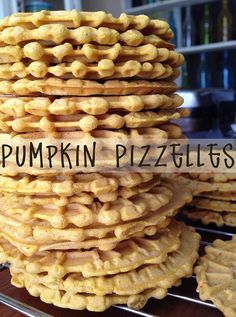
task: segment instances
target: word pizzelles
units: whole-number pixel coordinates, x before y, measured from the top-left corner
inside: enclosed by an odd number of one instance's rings
[[[2,170],[11,164],[15,164],[19,168],[29,167],[46,168],[68,168],[66,169],[91,168],[101,170],[108,167],[112,169],[125,169],[140,168],[152,171],[171,172],[175,170],[189,172],[199,168],[203,171],[208,168],[212,169],[230,169],[231,173],[235,165],[236,153],[231,143],[227,143],[220,150],[216,143],[210,143],[203,147],[200,143],[192,148],[190,144],[183,144],[180,142],[176,142],[168,144],[150,144],[138,145],[117,143],[115,142],[107,148],[101,143],[95,141],[88,144],[76,144],[62,142],[57,144],[51,144],[30,142],[22,145],[11,144],[0,144],[0,162]]]

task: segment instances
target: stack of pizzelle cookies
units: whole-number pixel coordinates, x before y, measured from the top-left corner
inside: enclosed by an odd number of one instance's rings
[[[81,173],[32,168],[20,173],[15,165],[0,175],[0,246],[0,260],[9,262],[13,285],[26,288],[33,296],[38,296],[44,301],[61,307],[102,311],[114,304],[127,304],[131,307],[142,308],[150,296],[160,299],[166,296],[169,288],[180,284],[182,277],[191,276],[193,265],[198,256],[199,236],[192,228],[173,220],[177,210],[192,199],[191,193],[183,188],[177,180],[162,180],[159,175],[148,173],[110,173],[106,171],[99,173]],[[138,135],[150,135],[157,138],[180,137],[182,133],[178,126],[171,124],[169,120],[179,118],[186,113],[178,108],[183,101],[175,92],[177,88],[173,81],[179,74],[178,67],[183,63],[183,56],[175,51],[170,41],[173,35],[167,23],[159,20],[151,20],[146,16],[128,16],[124,14],[117,18],[103,12],[79,12],[74,10],[69,12],[46,12],[15,14],[0,21],[0,94],[0,122],[1,136],[11,136],[34,141],[43,138],[67,139],[79,142],[83,138],[105,137],[109,143],[121,136],[129,136],[134,139]]]
[[[194,197],[192,201],[183,208],[183,213],[189,218],[193,220],[199,220],[206,225],[212,223],[221,226],[225,225],[235,227],[236,225],[236,206],[235,202],[236,198],[236,174],[232,173],[193,173],[189,175],[190,179],[188,181],[193,189]]]

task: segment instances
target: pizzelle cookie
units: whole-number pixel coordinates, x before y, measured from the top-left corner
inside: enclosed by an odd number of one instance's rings
[[[212,189],[213,191],[217,191],[224,194],[227,193],[231,192],[235,193],[236,191],[236,181],[234,180],[229,180],[231,181],[220,183],[222,182],[216,182],[212,184],[211,183]]]
[[[234,227],[236,226],[236,219],[235,194],[235,177],[236,177],[234,173],[223,173],[217,174],[209,173],[203,174],[205,173],[195,173],[184,176],[186,180],[188,178],[188,183],[193,190],[192,191],[195,196],[191,202],[181,210],[183,214],[192,220],[197,221],[201,221],[204,225],[213,224],[221,227],[225,225],[229,226]]]
[[[64,80],[59,78],[50,77],[52,78],[37,80],[21,79],[14,81],[0,81],[0,94],[16,94],[26,96],[38,93],[45,95],[74,96],[84,96],[107,95],[111,95],[116,96],[120,95],[124,96],[133,94],[137,95],[150,94],[160,94],[164,93],[167,94],[174,93],[177,89],[176,83],[164,81],[149,81],[141,80],[126,82],[128,81],[110,80],[101,83],[94,81],[75,79]]]
[[[124,127],[129,128],[144,128],[157,126],[173,119],[178,119],[188,115],[188,109],[182,109],[170,110],[164,109],[162,110],[130,113],[123,116],[118,114],[107,114],[94,116],[90,115],[79,114],[71,116],[63,116],[57,115],[45,117],[40,117],[33,115],[29,115],[19,118],[12,119],[12,117],[8,115],[0,115],[0,131],[6,133],[10,133],[13,131],[20,133],[27,132],[33,132],[44,131],[50,134],[51,133],[63,131],[73,131],[80,130],[88,132],[98,129],[120,129]]]
[[[12,134],[0,133],[0,140],[7,142],[12,145],[20,144],[29,147],[30,141],[34,140],[36,148],[41,141],[45,145],[54,145],[60,148],[60,144],[66,144],[70,143],[70,151],[76,151],[78,144],[78,139],[80,140],[79,144],[81,148],[86,145],[90,149],[93,142],[97,142],[97,148],[100,150],[114,150],[114,142],[116,142],[115,144],[131,145],[141,146],[150,142],[149,144],[159,144],[157,143],[165,144],[168,138],[168,131],[166,132],[164,127],[160,129],[157,127],[154,128],[150,127],[149,128],[125,129],[112,130],[98,129],[87,132],[88,131],[55,131],[50,133],[41,131],[39,132],[29,132],[21,134]]]
[[[136,270],[126,273],[122,273],[112,276],[105,276],[85,278],[81,277],[81,275],[76,273],[68,274],[65,279],[62,280],[48,275],[41,276],[37,274],[30,273],[26,273],[24,269],[12,267],[11,272],[14,277],[14,272],[24,274],[24,279],[32,283],[48,285],[52,288],[74,293],[91,293],[100,296],[111,294],[124,295],[133,295],[142,292],[146,289],[157,287],[162,287],[167,289],[174,285],[178,276],[177,271],[174,265],[167,269],[167,271],[170,270],[172,274],[167,273],[165,268],[163,271],[158,264],[147,265],[145,267],[137,268]],[[189,252],[190,254],[194,253],[195,261],[197,257],[197,247],[199,239],[199,236],[192,233],[194,241],[194,249]],[[174,257],[180,257],[181,247],[183,248],[183,242],[181,240],[180,249],[173,252],[167,260],[168,261],[171,257],[174,263],[175,262]],[[186,231],[191,235],[191,231],[184,227],[182,235],[186,235]],[[132,285],[132,291],[129,289]],[[73,284],[73,290],[71,289]]]
[[[161,184],[161,181],[158,175],[156,175],[151,179],[152,175],[150,174],[150,178],[144,179],[142,183],[135,185],[131,187],[118,187],[117,191],[112,191],[110,194],[106,192],[106,196],[101,195],[102,198],[104,198],[104,201],[99,199],[95,194],[82,192],[77,194],[73,196],[65,197],[67,196],[49,195],[40,195],[37,193],[31,195],[17,194],[15,192],[11,193],[1,193],[0,199],[3,205],[7,208],[11,206],[13,208],[18,208],[21,206],[32,206],[37,205],[39,206],[52,205],[55,207],[64,207],[70,204],[74,204],[90,205],[96,202],[110,202],[114,201],[119,197],[126,199],[138,194],[148,192],[154,187]]]
[[[116,111],[122,113],[135,112],[158,109],[175,109],[182,105],[183,101],[182,97],[176,94],[165,95],[163,94],[155,94],[151,95],[145,95],[135,96],[137,95],[111,97],[107,96],[101,97],[75,97],[67,98],[27,97],[18,97],[0,96],[0,113],[15,117],[23,117],[29,114],[37,116],[60,115],[74,115],[83,113],[91,115],[100,115]]]
[[[32,295],[39,296],[48,303],[53,303],[58,306],[62,307],[78,309],[88,309],[94,311],[101,311],[107,308],[113,304],[127,304],[131,307],[138,308],[142,308],[149,297],[153,297],[161,299],[167,295],[167,289],[172,286],[179,284],[182,277],[191,275],[193,265],[198,256],[197,251],[199,244],[200,236],[193,231],[190,227],[184,227],[181,237],[181,241],[180,248],[172,253],[162,265],[147,265],[141,269],[109,277],[96,277],[78,281],[74,285],[73,292],[71,292],[73,274],[68,276],[68,282],[61,288],[59,279],[56,288],[50,282],[46,287],[42,278],[37,279],[37,275],[33,279],[39,283],[33,283],[29,274],[23,273],[12,267],[12,283],[18,287],[26,287]],[[66,290],[70,283],[70,301],[65,301],[68,297]],[[96,286],[89,289],[89,285],[93,285],[98,278],[101,282]],[[127,287],[131,282],[132,294],[127,294]],[[98,295],[96,296],[91,294],[91,289],[100,294],[111,294],[109,295]],[[78,292],[82,288],[88,291],[83,295]]]
[[[236,227],[236,213],[226,212],[214,212],[210,210],[199,210],[194,208],[192,209],[187,208],[183,208],[182,212],[185,215],[190,219],[196,221],[201,221],[204,225],[213,224],[214,224],[220,227],[225,225],[233,227]]]
[[[15,231],[14,223],[9,225],[7,224],[1,226],[1,236],[15,246],[19,251],[27,256],[31,256],[39,252],[44,251],[58,250],[63,252],[67,250],[77,250],[81,249],[88,250],[92,248],[97,248],[102,251],[106,251],[114,249],[119,242],[127,240],[133,237],[142,237],[146,235],[155,235],[159,230],[167,227],[171,223],[171,218],[167,216],[153,216],[155,217],[150,217],[144,221],[138,223],[139,225],[137,229],[137,222],[123,226],[120,231],[119,226],[117,230],[119,238],[114,235],[102,238],[89,239],[81,241],[81,234],[91,234],[87,231],[83,231],[80,229],[69,230],[66,239],[70,236],[69,240],[77,239],[77,241],[65,241],[65,237],[63,238],[65,232],[54,231],[50,230],[50,234],[53,234],[55,241],[49,241],[45,242],[35,241],[32,237],[24,238],[20,238],[19,235],[24,235],[29,228],[18,227],[19,230]],[[9,222],[4,216],[2,218]],[[100,233],[104,234],[102,229]],[[151,224],[155,222],[155,226]],[[97,231],[92,233],[93,234],[99,231]]]
[[[191,220],[196,221],[201,221],[204,225],[215,224],[218,226],[223,226],[224,224],[223,214],[221,213],[213,212],[206,209],[205,210],[201,210],[196,208],[193,208],[183,207],[181,211],[185,216]]]
[[[88,44],[81,45],[74,48],[71,43],[65,43],[51,47],[49,46],[44,46],[38,42],[32,42],[27,44],[22,47],[18,45],[0,47],[0,64],[15,63],[25,61],[40,61],[48,63],[57,63],[78,61],[87,64],[98,62],[101,60],[109,60],[118,63],[134,60],[140,63],[149,62],[164,62],[173,67],[179,67],[184,62],[184,58],[182,54],[171,50],[171,44],[167,42],[161,41],[160,44],[160,49],[156,43],[156,45],[150,44],[141,45],[137,47],[125,46],[118,43],[111,46]]]
[[[6,206],[14,208],[18,208],[20,206],[25,206],[29,205],[30,206],[37,205],[41,206],[51,204],[56,207],[63,207],[70,203],[74,202],[79,204],[88,205],[92,204],[94,201],[94,195],[90,193],[84,193],[84,192],[75,196],[67,197],[60,196],[56,195],[43,196],[39,195],[36,193],[33,195],[28,195],[12,193],[8,193],[4,192],[5,193],[1,193],[0,198],[2,204]]]
[[[204,192],[199,195],[199,197],[202,197],[215,200],[228,201],[236,201],[236,192],[223,192],[214,191],[210,192]]]
[[[119,145],[119,142],[125,145],[131,144],[139,146],[143,145],[147,140],[151,142],[150,144],[155,144],[159,142],[166,143],[168,136],[169,131],[167,130],[165,125],[161,125],[160,124],[161,128],[156,127],[154,128],[139,128],[135,129],[133,128],[129,129],[107,130],[103,129],[97,130],[93,130],[89,132],[81,131],[64,131],[56,132],[56,131],[49,135],[47,132],[30,132],[22,134],[10,134],[0,133],[0,140],[5,141],[7,140],[10,144],[14,144],[15,142],[19,142],[19,144],[29,145],[29,140],[35,140],[36,145],[40,142],[47,144],[59,145],[61,141],[66,143],[70,142],[71,146],[70,150],[76,150],[76,146],[78,146],[78,138],[80,141],[79,145],[86,145],[90,146],[92,142],[97,141],[99,149],[114,149],[114,144],[115,140]],[[177,126],[173,125],[173,130],[175,130]],[[182,113],[185,115],[185,112]],[[180,131],[180,128],[177,129]]]
[[[65,11],[49,11],[43,10],[43,11],[31,13],[16,13],[1,20],[0,25],[0,29],[3,30],[8,27],[13,26],[22,26],[29,29],[34,29],[46,24],[59,24],[64,25],[70,29],[77,28],[81,26],[100,27],[106,27],[120,31],[124,31],[128,29],[133,29],[142,30],[145,32],[150,32],[155,34],[167,36],[169,40],[171,33],[169,24],[167,22],[160,20],[152,20],[147,16],[143,15],[133,16],[123,13],[117,18],[113,17],[112,14],[101,11],[97,12],[82,12],[77,10]]]
[[[54,228],[63,229],[70,225],[74,225],[77,227],[85,227],[91,225],[96,225],[103,224],[109,226],[140,218],[151,212],[160,208],[168,203],[172,196],[172,192],[163,186],[159,186],[152,189],[147,193],[143,193],[137,194],[128,199],[118,197],[115,201],[103,204],[99,202],[95,202],[90,205],[85,205],[75,202],[77,201],[76,196],[71,198],[67,204],[63,206],[55,206],[49,202],[48,205],[39,205],[35,202],[31,205],[27,205],[19,204],[12,207],[12,203],[7,203],[5,198],[4,200],[0,198],[0,208],[5,214],[20,222],[23,220],[26,221],[37,220],[40,225],[40,219],[42,223],[49,224]],[[45,198],[40,201],[45,203]]]
[[[235,300],[236,296],[235,291],[235,287],[236,283],[235,276],[236,244],[235,235],[232,240],[226,241],[219,240],[215,240],[212,245],[205,248],[206,255],[201,257],[195,270],[198,283],[198,289],[201,300],[211,300],[223,313],[227,317],[232,317],[236,315]]]
[[[111,275],[123,272],[127,272],[145,264],[157,264],[162,262],[167,259],[168,253],[175,251],[180,247],[180,235],[183,229],[181,224],[173,220],[167,228],[159,230],[153,237],[135,237],[129,240],[118,243],[116,247],[110,251],[101,251],[96,249],[85,251],[67,251],[63,252],[57,251],[46,251],[38,253],[31,257],[26,257],[15,248],[10,245],[6,240],[1,239],[0,248],[0,263],[7,262],[7,261],[17,268],[26,270],[26,272],[34,274],[40,274],[46,272],[51,276],[55,278],[62,278],[69,273],[80,273],[85,277]]]
[[[190,178],[197,179],[201,181],[207,181],[211,183],[227,183],[228,181],[232,181],[236,180],[236,174],[234,173],[215,173],[211,172],[213,173],[193,173],[189,174]]]
[[[201,180],[195,178],[191,178],[191,174],[180,174],[182,175],[177,175],[178,180],[183,183],[184,186],[188,186],[191,189],[194,196],[200,196],[202,192],[208,193],[218,191],[216,192],[225,193],[235,191],[236,191],[236,182],[232,181],[228,182],[217,182],[199,181]]]
[[[210,199],[199,197],[195,197],[191,203],[190,202],[190,206],[195,207],[199,209],[207,209],[212,211],[221,212],[225,211],[228,212],[236,212],[236,206],[235,202],[231,201],[224,201],[212,199]]]
[[[179,71],[167,64],[157,63],[151,63],[147,62],[143,63],[139,63],[138,61],[132,60],[122,63],[114,64],[114,62],[108,59],[104,59],[95,64],[85,64],[79,61],[75,61],[71,63],[63,63],[55,65],[48,65],[41,61],[36,61],[29,64],[28,66],[21,62],[9,64],[0,65],[0,78],[8,80],[33,77],[34,78],[44,78],[50,76],[54,76],[60,78],[71,79],[69,78],[94,79],[118,79],[127,78],[158,79],[167,79],[172,76],[179,76]]]
[[[169,203],[162,207],[147,214],[147,215],[136,220],[126,222],[122,224],[110,226],[90,226],[83,228],[70,227],[63,229],[56,229],[49,226],[44,223],[40,223],[33,220],[27,222],[16,220],[12,217],[7,216],[3,211],[1,214],[1,233],[3,237],[18,248],[23,253],[27,255],[31,255],[38,251],[49,250],[63,250],[83,248],[88,249],[96,247],[102,250],[112,249],[118,242],[127,239],[132,236],[142,234],[143,230],[148,235],[154,235],[159,228],[168,226],[169,217],[176,215],[178,209],[191,200],[191,195],[188,191],[179,193],[179,184],[176,182],[173,183],[166,183],[165,186],[173,191],[173,195]]]
[[[71,43],[74,45],[79,45],[91,43],[96,43],[100,45],[113,45],[117,43],[121,43],[128,46],[136,47],[140,45],[149,44],[155,45],[165,38],[164,37],[153,34],[146,35],[139,31],[134,29],[131,29],[120,33],[116,30],[105,27],[93,28],[95,27],[84,26],[73,29],[71,29],[61,24],[46,24],[48,25],[43,25],[35,29],[27,29],[27,28],[18,26],[5,28],[0,34],[0,40],[1,46],[6,45],[15,45],[27,42],[40,41],[49,44],[60,44],[66,41]]]
[[[68,242],[68,245],[72,245],[72,249],[76,248],[76,243],[82,242],[82,245],[85,245],[85,248],[89,248],[89,242],[94,243],[93,239],[97,238],[101,240],[104,239],[105,241],[111,237],[117,238],[121,241],[126,239],[133,235],[143,231],[146,227],[158,225],[164,221],[167,216],[173,216],[176,212],[168,208],[163,212],[159,213],[152,211],[147,216],[139,218],[129,222],[122,222],[119,224],[107,226],[96,224],[82,228],[79,228],[71,225],[62,229],[51,227],[46,221],[42,222],[32,219],[26,224],[19,218],[6,215],[2,210],[0,215],[2,232],[8,234],[19,241],[22,240],[26,242],[34,242],[41,245],[53,247],[58,244],[65,245],[64,241]],[[43,249],[47,250],[47,247]]]
[[[115,191],[120,187],[125,187],[130,188],[139,185],[144,182],[152,179],[153,175],[150,173],[123,173],[103,174],[94,173],[92,174],[80,174],[67,176],[65,175],[56,176],[36,177],[28,175],[19,175],[15,177],[5,176],[0,175],[1,192],[16,193],[27,195],[31,195],[35,194],[48,196],[54,194],[65,197],[86,192],[89,193],[94,193],[98,198],[100,194],[102,195]]]

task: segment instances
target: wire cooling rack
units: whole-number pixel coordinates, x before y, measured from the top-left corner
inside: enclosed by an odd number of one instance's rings
[[[209,302],[204,302],[200,300],[196,291],[197,285],[196,278],[194,274],[190,279],[185,279],[180,287],[174,287],[168,292],[168,296],[184,302],[189,302],[213,308],[216,308],[215,305]],[[235,234],[235,229],[227,227],[220,229],[218,229],[214,226],[203,227],[200,223],[193,223],[184,218],[186,223],[195,227],[196,231],[201,234],[202,237],[200,250],[200,254],[203,254],[204,248],[207,245],[211,244],[215,239],[219,239],[226,240],[231,238]],[[26,316],[31,317],[55,317],[19,301],[0,293],[0,303],[1,303],[21,313]],[[145,312],[145,307],[141,310],[137,310],[126,307],[127,306],[114,305],[113,307],[120,310],[128,312],[135,316],[152,317],[163,317]],[[0,270],[8,269],[8,264],[3,264],[5,265],[0,266]],[[183,217],[181,216],[179,220],[183,220]]]

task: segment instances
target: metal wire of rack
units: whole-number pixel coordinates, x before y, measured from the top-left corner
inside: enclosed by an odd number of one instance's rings
[[[218,238],[224,239],[228,239],[232,237],[234,233],[233,229],[227,229],[218,230],[211,227],[205,228],[199,225],[195,225],[191,222],[187,224],[191,224],[202,236],[201,247],[212,244],[212,241]],[[0,293],[0,303],[1,303],[10,307],[26,316],[33,317],[54,317],[48,314],[23,303]],[[181,286],[172,289],[168,292],[168,296],[182,301],[189,302],[213,308],[217,308],[214,304],[200,300],[196,291],[195,292],[191,295],[184,293]],[[145,308],[142,310],[138,310],[130,308],[126,306],[118,305],[113,305],[114,308],[124,311],[128,312],[134,315],[146,317],[162,317],[145,312]],[[191,281],[196,289],[197,284],[195,275],[191,275],[193,276],[189,279],[187,279],[188,282],[191,278]],[[9,268],[7,263],[0,266],[0,270]]]

